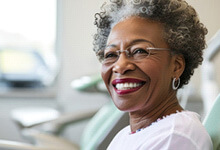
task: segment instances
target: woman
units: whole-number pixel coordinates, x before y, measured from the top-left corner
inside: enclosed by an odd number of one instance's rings
[[[94,50],[102,64],[102,77],[111,96],[116,107],[123,111],[129,112],[130,121],[130,125],[119,132],[108,147],[109,150],[204,150],[208,150],[212,149],[212,145],[211,140],[201,123],[196,113],[184,110],[179,104],[176,96],[177,90],[187,83],[194,71],[202,61],[202,51],[205,47],[205,37],[207,30],[199,20],[195,10],[183,0],[112,0],[108,3],[105,3],[102,7],[102,12],[95,14],[96,19],[97,33],[94,37]]]

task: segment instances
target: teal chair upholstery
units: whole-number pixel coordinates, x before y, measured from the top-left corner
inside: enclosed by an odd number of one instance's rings
[[[220,150],[220,93],[214,102],[212,107],[208,114],[206,116],[203,122],[203,123],[211,138],[213,143],[213,150]]]
[[[106,149],[107,147],[110,143],[113,138],[121,129],[129,124],[129,117],[127,113],[122,112],[118,110],[112,102],[109,102],[109,103],[102,107],[90,121],[84,131],[82,137],[80,146],[81,150],[95,150]]]

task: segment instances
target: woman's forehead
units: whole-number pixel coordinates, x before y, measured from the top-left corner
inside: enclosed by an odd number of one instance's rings
[[[157,22],[153,22],[148,20],[149,19],[143,19],[139,17],[131,17],[116,24],[112,29],[110,33],[107,41],[107,45],[119,43],[123,42],[124,43],[128,43],[135,40],[140,39],[142,39],[150,42],[154,44],[158,42],[164,41],[163,36],[163,28],[161,24]]]

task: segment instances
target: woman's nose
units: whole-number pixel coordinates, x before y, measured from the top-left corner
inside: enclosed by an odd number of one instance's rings
[[[127,58],[126,53],[121,53],[118,59],[115,63],[112,69],[113,72],[115,73],[124,74],[129,71],[135,70],[135,66],[132,61],[130,61],[128,57]]]

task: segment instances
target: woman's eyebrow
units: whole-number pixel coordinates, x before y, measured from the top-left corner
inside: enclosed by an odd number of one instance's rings
[[[116,48],[118,46],[115,44],[109,44],[111,45],[107,45],[106,44],[105,49],[110,48]]]
[[[132,46],[130,45],[135,45],[137,43],[145,42],[151,44],[154,48],[155,46],[151,41],[144,39],[136,39],[132,41],[131,41],[129,45]]]
[[[138,43],[145,42],[151,44],[154,48],[155,46],[151,41],[144,39],[134,39],[136,40],[132,40],[129,44],[128,47],[129,47]],[[105,49],[108,48],[112,48],[110,47],[115,48],[118,46],[115,44],[109,44],[111,45],[106,45]]]

